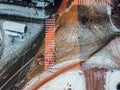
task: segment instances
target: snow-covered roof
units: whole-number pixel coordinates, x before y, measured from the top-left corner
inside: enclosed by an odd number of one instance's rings
[[[26,29],[26,25],[21,23],[13,22],[9,21],[5,21],[3,24],[3,29],[8,30],[13,32],[24,33],[25,33]]]

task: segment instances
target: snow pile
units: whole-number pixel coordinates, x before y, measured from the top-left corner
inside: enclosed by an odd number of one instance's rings
[[[117,86],[120,82],[120,71],[115,70],[107,72],[105,77],[106,79],[106,83],[105,90],[117,90]]]

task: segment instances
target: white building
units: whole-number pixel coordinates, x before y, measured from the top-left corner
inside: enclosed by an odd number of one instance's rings
[[[3,24],[3,29],[5,30],[5,34],[9,35],[10,36],[18,37],[22,38],[26,31],[27,31],[27,27],[26,24],[18,23],[17,22],[5,21]]]
[[[21,34],[26,32],[27,28],[26,24],[18,23],[17,22],[5,21],[3,24],[3,29],[7,30],[12,32],[21,33]]]

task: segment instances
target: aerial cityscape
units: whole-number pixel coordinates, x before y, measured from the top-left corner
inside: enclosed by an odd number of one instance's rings
[[[0,0],[0,90],[120,90],[120,0]]]

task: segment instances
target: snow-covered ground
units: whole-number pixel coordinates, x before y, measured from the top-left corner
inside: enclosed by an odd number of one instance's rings
[[[28,48],[33,42],[37,37],[38,36],[40,32],[43,28],[44,25],[42,24],[28,23],[26,23],[27,27],[27,31],[24,35],[24,39],[16,38],[15,37],[14,42],[10,42],[12,41],[12,37],[9,36],[5,34],[5,38],[4,42],[5,42],[3,55],[2,56],[0,62],[0,69],[3,69],[1,68],[11,60],[15,60],[16,55],[18,57],[22,56],[19,54],[22,53],[22,54],[26,53]],[[0,23],[2,25],[4,21],[5,20],[1,20]]]
[[[115,69],[119,69],[119,67],[114,61],[113,55],[114,56],[115,56],[119,58],[119,53],[118,54],[117,50],[119,51],[120,49],[120,38],[116,37],[115,39],[110,42],[110,43],[100,50],[95,54],[88,59],[82,66],[88,67],[91,68],[95,67],[102,68],[107,68],[108,70]],[[50,81],[44,85],[40,88],[38,89],[41,90],[53,90],[54,87],[55,89],[56,90],[67,90],[64,88],[67,88],[67,84],[65,83],[69,82],[71,85],[72,86],[74,86],[74,83],[70,83],[72,82],[70,81],[74,82],[74,80],[76,79],[72,78],[72,74],[75,73],[76,73],[76,70],[75,72],[69,71],[70,72],[63,73],[59,76],[54,78]],[[54,66],[51,72],[47,71],[42,73],[42,74],[40,73],[30,80],[26,85],[23,90],[32,90],[31,88],[37,84],[35,83],[38,83],[45,79],[55,72],[61,68],[64,68],[66,66],[72,64],[70,63],[74,63],[81,60],[79,59],[74,58],[73,60],[67,60],[61,63]],[[76,84],[77,83],[79,83],[81,86],[80,81],[79,79],[78,82],[76,80]],[[120,79],[118,78],[119,79],[113,82],[117,82],[119,81],[120,83]],[[77,74],[74,76],[77,80]],[[76,90],[78,89],[75,89],[72,87],[72,90]],[[82,79],[83,84],[84,83],[84,79]],[[78,75],[80,79],[81,77],[83,77]],[[120,76],[118,75],[117,75],[116,78]],[[110,89],[111,90],[117,90],[115,89]],[[81,89],[83,88],[79,89],[78,90],[83,90]],[[109,90],[109,89],[105,89],[105,90]],[[71,78],[69,78],[70,76]],[[82,89],[84,90],[84,88]],[[109,74],[110,76],[110,73]],[[61,84],[62,83],[64,84]],[[78,70],[77,73],[78,71],[79,72]]]
[[[76,62],[79,62],[80,60],[79,59],[75,59],[75,60],[69,60],[69,61],[66,61],[56,65],[51,69],[51,71],[45,71],[43,73],[40,73],[36,75],[32,79],[31,78],[29,82],[28,81],[24,88],[24,86],[22,90],[33,90],[35,85],[36,86],[39,82],[42,82],[42,81],[51,75],[56,72],[59,71],[62,68],[66,67],[66,66]],[[79,80],[80,81],[82,78],[83,80],[77,84],[81,84],[81,85],[84,84],[84,78],[83,77],[84,77],[83,74],[81,71],[77,70],[77,71],[72,71],[69,73],[68,71],[67,73],[64,74],[66,75],[66,82],[69,82],[69,81],[67,81],[68,79],[70,79],[70,77],[73,77],[73,79],[71,79],[71,81],[77,82],[73,80],[77,80],[75,79],[77,77],[81,78]],[[62,83],[62,80],[64,80],[64,79],[62,79],[64,75],[61,74],[61,76],[57,78],[60,80],[60,83]],[[65,88],[65,87],[67,88],[67,83],[65,85],[64,84],[62,88]],[[57,89],[57,87],[56,87],[56,90],[60,90],[61,89],[61,90],[64,90],[64,89],[62,89],[60,87]],[[46,86],[45,87],[44,86],[42,90],[46,90],[45,88],[46,88]],[[69,74],[71,74],[69,78]],[[81,88],[81,90],[85,90]],[[53,83],[54,81],[50,82]],[[50,90],[50,89],[47,89],[47,90]],[[54,89],[51,89],[51,90],[54,90]],[[75,78],[73,76],[75,76]],[[53,88],[53,86],[51,88]],[[84,86],[82,86],[84,88]],[[62,80],[59,79],[62,79]],[[67,77],[68,76],[68,78]],[[74,87],[72,86],[72,87]],[[75,75],[74,75],[75,74]],[[56,83],[57,84],[57,83]],[[71,84],[72,85],[72,84]],[[50,85],[49,85],[50,86]],[[64,86],[65,86],[65,87]],[[41,89],[40,89],[41,90]]]
[[[16,15],[26,17],[39,19],[43,19],[48,17],[49,16],[45,14],[45,10],[43,9],[29,8],[28,7],[16,6],[12,5],[0,4],[0,13],[3,14],[12,15]]]
[[[102,51],[97,53],[91,57],[90,58],[85,64],[87,67],[96,67],[103,68],[101,67],[108,68],[118,68],[116,64],[113,62],[112,57],[110,54],[103,50]]]
[[[120,37],[117,37],[110,42],[110,43],[100,50],[95,54],[91,57],[90,58],[85,64],[87,67],[95,67],[104,68],[102,67],[106,68],[111,69],[119,68],[119,64],[120,52]]]
[[[117,89],[117,85],[120,84],[120,71],[116,70],[111,71],[107,72],[105,77],[106,79],[106,81],[105,90],[120,90],[118,89]]]
[[[84,75],[81,71],[77,70],[75,71],[70,71],[63,74],[53,79],[49,82],[44,85],[37,90],[85,90],[85,80]],[[69,89],[70,88],[72,89]]]
[[[101,68],[108,68],[109,70],[111,69],[115,69],[119,68],[117,64],[114,61],[113,55],[114,56],[119,56],[119,53],[116,51],[120,49],[119,43],[120,45],[120,38],[117,38],[117,37],[113,40],[106,46],[101,50],[88,59],[83,66],[86,66],[90,68],[96,67]],[[45,84],[40,88],[38,89],[41,90],[53,90],[53,87],[56,90],[67,90],[67,89],[69,85],[67,85],[68,82],[71,86],[72,90],[85,90],[84,85],[85,87],[84,80],[83,76],[84,78],[83,74],[84,75],[81,71],[74,70],[76,71],[69,71],[65,73],[63,73],[57,77],[54,78],[50,81]],[[71,65],[69,64],[73,63],[77,61],[81,61],[79,59],[75,59],[73,60],[68,60],[56,65],[57,66],[54,66],[52,71],[50,72],[47,72],[47,71],[41,74],[40,73],[30,80],[27,84],[23,90],[31,90],[32,86],[37,85],[35,84],[39,81],[41,81],[48,77],[53,73],[51,72],[56,72],[55,71],[60,69],[61,68],[65,67],[67,65]],[[115,76],[115,80],[110,80],[112,81],[110,83],[115,82],[115,85],[114,83],[113,87],[111,86],[112,89],[111,89],[107,89],[109,83],[106,84],[105,90],[117,90],[118,89],[114,89],[112,88],[115,88],[115,86],[119,81],[120,83],[120,77],[119,79],[120,71],[113,70],[115,71],[113,72],[118,72],[115,75],[111,76],[111,73],[114,73],[110,71],[109,73],[107,72],[105,79],[108,82],[108,77],[110,76],[114,79]],[[74,85],[74,81],[76,82],[76,88],[75,89],[73,88],[75,84]],[[80,86],[82,88],[79,88],[79,86],[77,86],[78,83]],[[79,81],[75,81],[76,79]],[[79,76],[80,74],[82,76]],[[72,78],[73,77],[75,78]],[[78,78],[79,77],[79,80]],[[81,86],[82,85],[84,86]]]
[[[67,88],[71,88],[71,90],[80,90],[85,90],[85,81],[84,74],[79,70],[75,70],[77,71],[70,71],[63,73],[60,75],[54,78],[48,82],[43,85],[43,86],[38,89],[41,90],[70,90],[70,89]],[[114,61],[114,60],[113,56],[117,48],[115,47],[114,47],[116,43],[115,42],[111,43],[111,41],[109,44],[97,52],[87,60],[87,62],[83,65],[87,65],[86,66],[91,68],[92,67],[104,68],[113,69],[119,68],[117,64]],[[70,65],[68,64],[74,63],[70,61],[69,62],[69,58],[68,60],[55,66],[55,67],[52,68],[56,70],[53,70],[51,72],[47,72],[47,71],[42,73],[42,74],[40,73],[30,80],[24,88],[23,90],[32,90],[31,88],[33,87],[41,81],[44,80],[49,77],[49,74],[50,76],[53,71],[53,73],[58,69],[62,67],[63,69],[65,65]],[[115,86],[119,81],[120,83],[120,78],[117,78],[120,76],[120,72],[119,71],[117,72],[113,74],[115,75],[111,75],[111,72],[107,72],[106,77],[106,81],[107,83],[105,88],[107,88],[104,90],[116,90],[115,87]],[[113,78],[113,79],[110,80],[112,81],[108,83],[108,82],[110,78]],[[109,89],[109,84],[111,85],[111,89]],[[119,57],[119,53],[117,51],[116,55],[118,54]],[[112,83],[114,82],[114,84],[112,87]],[[119,47],[118,49],[120,50],[120,44]],[[114,79],[115,76],[115,80],[112,80]],[[75,63],[75,60],[73,60],[74,61]],[[118,43],[119,45],[120,43]],[[119,80],[116,80],[117,79]]]

